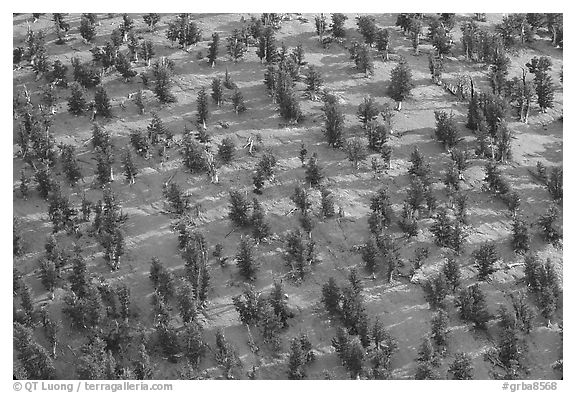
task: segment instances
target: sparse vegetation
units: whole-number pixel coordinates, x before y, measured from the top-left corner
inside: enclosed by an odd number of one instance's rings
[[[13,19],[13,378],[18,380],[251,379],[519,379],[548,380],[562,378],[563,280],[563,14],[510,13],[503,15],[438,13],[364,14],[315,13],[173,14],[14,14]]]

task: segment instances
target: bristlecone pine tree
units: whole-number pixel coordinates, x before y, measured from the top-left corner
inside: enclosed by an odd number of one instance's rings
[[[236,88],[231,98],[234,110],[237,115],[241,113],[246,111],[247,109],[245,105],[243,96],[240,90]]]
[[[250,225],[250,215],[249,217],[250,204],[242,192],[235,190],[230,192],[230,203],[229,212],[228,216],[234,225],[241,227],[246,227]]]
[[[165,63],[162,58],[162,61],[158,60],[155,64],[154,74],[156,78],[156,82],[154,88],[154,93],[157,97],[159,101],[163,104],[176,102],[176,97],[172,94],[170,90],[172,86],[172,82],[171,78],[172,74],[172,70],[169,65]]]
[[[321,208],[322,216],[326,218],[332,218],[335,214],[335,209],[334,198],[331,192],[326,187],[322,187],[320,191],[321,191]]]
[[[314,66],[310,65],[306,73],[306,93],[310,99],[314,101],[318,99],[323,82],[321,75]]]
[[[223,101],[223,87],[220,78],[214,78],[212,81],[211,88],[212,86],[212,91],[211,95],[213,99],[217,106],[221,106],[221,105]]]
[[[197,122],[203,126],[203,128],[206,128],[206,122],[209,116],[208,101],[208,96],[204,87],[202,87],[198,94],[197,99]]]
[[[322,174],[322,169],[318,163],[317,156],[313,155],[309,160],[306,169],[306,182],[310,184],[313,188],[314,187],[318,186],[322,180],[324,176]]]
[[[357,116],[363,125],[363,128],[366,129],[368,124],[373,121],[377,118],[380,111],[376,103],[372,97],[364,97],[363,102],[359,106],[357,112]]]
[[[185,133],[182,142],[183,146],[181,150],[185,167],[194,173],[201,172],[206,170],[205,149],[200,143],[195,140],[191,131]]]
[[[529,251],[530,238],[528,231],[528,227],[525,221],[519,217],[515,217],[513,224],[513,231],[512,246],[515,252],[520,252],[520,253]]]
[[[49,353],[41,345],[37,343],[32,334],[32,330],[15,321],[13,328],[14,340],[14,347],[21,365],[28,378],[47,380],[57,378],[56,371]]]
[[[212,40],[209,45],[208,56],[208,61],[213,68],[215,65],[218,53],[218,47],[220,38],[218,33],[214,32],[212,35]]]
[[[86,101],[83,95],[83,89],[80,84],[74,82],[71,86],[71,95],[68,99],[68,110],[75,115],[79,115],[83,114],[86,109],[87,105]]]
[[[65,144],[60,145],[61,151],[61,158],[64,172],[67,179],[70,185],[74,185],[83,178],[76,156],[75,148],[71,145]]]
[[[116,58],[115,62],[115,66],[116,70],[120,73],[126,82],[127,82],[132,78],[137,75],[137,72],[132,69],[130,61],[125,55],[119,52]]]
[[[111,105],[107,93],[103,86],[99,86],[96,91],[94,99],[95,106],[97,115],[103,116],[107,118],[112,118]]]
[[[324,97],[324,104],[322,110],[324,113],[325,124],[323,130],[328,142],[329,146],[336,148],[341,148],[344,144],[343,127],[344,129],[344,116],[335,96],[329,94]]]
[[[374,66],[372,54],[369,45],[360,45],[357,49],[354,59],[356,69],[360,72],[364,73],[365,77],[368,78],[374,74]]]
[[[365,161],[368,155],[367,146],[363,140],[359,138],[353,138],[347,142],[346,147],[346,151],[348,159],[353,163],[355,168],[358,169],[360,162]]]
[[[242,40],[242,34],[238,29],[234,29],[231,36],[227,37],[227,51],[231,58],[236,62],[242,58],[247,50],[246,45]]]
[[[470,356],[465,353],[459,352],[455,356],[454,361],[450,365],[448,372],[452,375],[451,379],[458,380],[472,380],[474,375],[472,364],[472,360]]]
[[[345,22],[348,18],[348,17],[341,13],[334,13],[331,18],[332,20],[331,28],[332,30],[332,35],[337,38],[344,38],[346,34],[346,32],[344,26]]]
[[[236,148],[235,144],[232,138],[228,136],[224,138],[218,146],[218,154],[217,152],[219,158],[224,164],[228,164],[232,162]]]
[[[446,149],[452,149],[459,143],[461,139],[459,135],[453,113],[449,114],[444,111],[435,111],[434,113],[436,121],[436,125],[435,134],[437,140],[442,143],[443,147]]]
[[[478,269],[479,273],[479,277],[481,280],[485,280],[493,273],[498,270],[493,266],[499,259],[496,249],[495,245],[490,243],[485,243],[479,248],[471,253],[475,261],[475,264]]]
[[[255,240],[259,242],[267,238],[271,235],[271,230],[269,226],[265,221],[265,214],[264,210],[259,201],[255,198],[253,198],[251,220],[250,218],[252,229],[252,234]]]
[[[79,30],[81,36],[88,42],[90,42],[95,38],[96,34],[96,28],[94,22],[92,21],[88,18],[84,16],[81,17],[81,18]]]
[[[412,73],[406,61],[402,59],[395,68],[391,72],[391,80],[389,88],[390,95],[397,103],[397,110],[401,110],[401,106],[403,101],[410,95],[411,91],[414,86],[412,78]]]
[[[477,283],[466,288],[461,289],[458,295],[455,299],[455,304],[459,309],[460,316],[463,320],[473,322],[476,328],[481,329],[486,329],[490,316],[486,308],[486,304],[485,295],[480,288],[478,283]]]
[[[253,251],[253,247],[251,242],[249,238],[243,237],[240,241],[239,247],[236,256],[236,263],[239,269],[239,272],[242,277],[247,280],[252,281],[256,279],[256,273],[258,269],[258,265],[254,258]]]
[[[138,169],[133,161],[132,155],[129,149],[125,149],[122,159],[123,168],[123,172],[126,178],[131,185],[135,183],[135,178],[138,172]]]

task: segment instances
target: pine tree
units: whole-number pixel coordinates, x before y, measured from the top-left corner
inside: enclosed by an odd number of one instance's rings
[[[353,59],[355,63],[356,69],[360,72],[364,73],[366,78],[368,78],[374,74],[374,66],[373,61],[372,54],[368,45],[360,45],[356,50],[355,54]]]
[[[61,158],[64,172],[68,181],[70,185],[75,185],[79,180],[83,179],[79,165],[76,159],[76,152],[74,146],[65,144],[60,145],[61,151]]]
[[[362,16],[356,18],[358,28],[361,34],[364,38],[365,43],[371,46],[375,41],[377,32],[377,28],[374,17],[370,16]]]
[[[122,160],[124,175],[131,185],[135,183],[135,177],[139,171],[133,161],[131,153],[129,149],[125,149]]]
[[[26,172],[23,168],[21,171],[19,190],[21,194],[22,198],[26,200],[29,195],[29,189],[30,179],[26,174]]]
[[[364,97],[363,102],[359,106],[357,112],[357,116],[363,125],[363,128],[366,129],[368,128],[368,124],[376,119],[380,111],[372,97]]]
[[[285,293],[281,283],[276,281],[275,281],[268,300],[272,306],[274,312],[278,317],[284,328],[288,327],[287,319],[294,317],[294,313],[290,310],[288,304],[286,300],[288,296]]]
[[[150,150],[150,142],[146,134],[142,130],[135,129],[130,132],[130,142],[132,146],[137,153],[139,155],[144,158],[147,158]]]
[[[209,347],[204,341],[202,335],[202,328],[198,323],[194,322],[185,324],[185,329],[180,335],[184,350],[184,355],[193,369],[197,370],[199,367],[202,360],[205,356]]]
[[[220,38],[218,33],[214,32],[212,35],[212,40],[210,44],[209,43],[208,58],[208,62],[210,63],[211,67],[214,67],[218,53],[218,47]]]
[[[371,236],[362,249],[362,258],[365,264],[366,268],[370,274],[374,274],[377,269],[378,265],[378,257],[379,257],[377,248],[376,243]]]
[[[391,96],[398,104],[397,109],[401,111],[401,105],[404,100],[409,96],[412,89],[413,88],[412,73],[406,61],[402,60],[392,71],[390,76],[391,80],[389,90]]]
[[[431,323],[431,337],[436,346],[443,350],[447,347],[448,343],[448,337],[447,339],[448,331],[448,315],[446,311],[442,309],[439,309],[432,318]]]
[[[460,281],[461,275],[460,267],[458,263],[454,257],[449,257],[445,263],[442,268],[442,273],[445,277],[449,285],[453,294],[460,285]]]
[[[239,248],[236,257],[236,263],[239,269],[239,272],[242,277],[247,280],[252,281],[256,279],[256,273],[258,269],[257,263],[254,259],[253,252],[253,246],[248,238],[241,238]]]
[[[177,291],[176,297],[181,318],[185,324],[195,320],[196,315],[197,311],[197,307],[195,299],[194,290],[191,284],[187,280],[183,280],[180,286]]]
[[[288,359],[288,379],[293,380],[300,380],[306,378],[306,374],[304,368],[304,355],[302,351],[300,340],[297,338],[293,338],[291,341],[290,351]]]
[[[144,103],[144,95],[141,89],[136,92],[136,94],[134,97],[134,106],[135,104],[137,108],[141,115],[143,115],[145,106]]]
[[[389,60],[390,40],[390,35],[388,29],[378,29],[376,37],[376,46],[377,50],[381,53],[385,60],[387,61]]]
[[[146,61],[147,65],[150,66],[151,60],[154,57],[155,53],[154,47],[152,41],[149,40],[141,41],[139,53],[142,59],[142,60]]]
[[[346,32],[344,27],[345,21],[349,18],[343,14],[339,13],[333,13],[331,18],[332,20],[331,28],[332,30],[332,35],[337,38],[344,38]]]
[[[472,359],[465,353],[459,352],[455,354],[454,361],[450,365],[448,372],[452,375],[451,379],[458,380],[473,380],[473,374]]]
[[[96,28],[94,22],[92,21],[88,18],[83,15],[81,18],[79,30],[80,34],[87,42],[91,42],[96,36]]]
[[[75,217],[77,212],[71,205],[68,197],[63,195],[60,189],[58,188],[51,193],[49,197],[49,204],[48,213],[50,220],[53,224],[53,233],[55,233],[62,229],[73,230],[75,225]]]
[[[99,86],[96,91],[94,101],[95,103],[96,113],[103,116],[107,118],[112,118],[111,105],[107,93],[103,86]]]
[[[444,148],[448,149],[452,149],[463,139],[459,137],[459,135],[453,113],[449,115],[444,111],[435,111],[434,113],[436,121],[436,125],[435,134],[437,140],[443,144]]]
[[[114,64],[117,71],[121,74],[125,81],[125,82],[129,82],[130,79],[137,75],[137,72],[132,69],[130,61],[126,56],[119,52],[117,56]]]
[[[173,182],[163,189],[163,194],[165,198],[169,201],[172,211],[178,215],[183,215],[190,207],[190,196],[182,190],[182,188],[176,183]]]
[[[234,29],[231,36],[227,37],[227,51],[231,58],[236,62],[243,57],[247,49],[245,44],[242,40],[241,33],[238,29]]]
[[[231,98],[234,110],[237,115],[241,113],[246,111],[247,109],[245,105],[243,96],[239,89],[235,89],[235,90]]]
[[[226,164],[231,163],[236,149],[235,145],[231,137],[225,137],[222,141],[218,146],[218,157]]]
[[[35,179],[37,183],[37,190],[39,191],[40,195],[43,199],[47,199],[50,193],[55,190],[58,185],[54,179],[52,172],[48,166],[42,166],[36,170],[35,175]]]
[[[214,78],[212,81],[211,88],[212,86],[212,91],[211,95],[216,105],[220,107],[223,101],[223,88],[221,80],[218,78]],[[200,114],[200,109],[199,112]]]
[[[152,379],[154,374],[153,369],[148,352],[144,343],[141,343],[138,348],[138,355],[137,360],[134,361],[134,372],[137,380],[145,380]]]
[[[102,186],[113,181],[113,170],[112,166],[114,162],[114,157],[110,148],[102,149],[97,147],[96,152],[96,156],[97,164],[95,170],[96,177],[99,184]]]
[[[290,198],[291,200],[301,212],[304,216],[311,207],[311,203],[309,199],[309,195],[307,191],[301,185],[297,185],[292,196]]]
[[[537,101],[540,108],[542,112],[546,113],[547,109],[554,107],[554,87],[552,81],[551,75],[544,74],[544,75],[535,78],[536,83],[536,87],[535,89],[537,97]]]
[[[432,309],[443,309],[446,307],[445,300],[449,290],[448,285],[445,278],[443,274],[439,274],[432,278],[425,281],[422,285],[424,292],[425,298],[428,302]]]
[[[207,168],[207,163],[205,159],[206,150],[201,144],[194,140],[190,131],[189,131],[184,134],[182,144],[183,146],[180,152],[183,157],[184,164],[187,169],[194,173],[200,172],[204,172]]]
[[[315,23],[316,33],[319,37],[320,43],[323,43],[323,36],[327,26],[326,19],[327,18],[323,15],[325,14],[315,15]]]
[[[241,227],[245,227],[250,225],[250,219],[248,214],[250,207],[250,203],[246,199],[244,195],[239,191],[230,191],[230,202],[228,218],[233,222],[233,224]]]
[[[433,19],[430,24],[428,36],[432,44],[436,50],[439,57],[443,58],[443,55],[449,54],[453,45],[452,40],[452,36],[450,35],[448,25],[444,24],[446,22],[439,18],[440,19]]]
[[[489,243],[485,243],[479,248],[471,253],[475,261],[475,265],[479,271],[479,278],[482,280],[486,280],[488,276],[498,270],[493,266],[499,258],[494,244]]]
[[[320,189],[321,195],[321,208],[322,216],[326,218],[332,218],[335,214],[334,198],[332,194],[325,186]]]
[[[20,289],[21,306],[24,313],[24,322],[26,326],[31,327],[35,324],[36,316],[36,311],[34,305],[33,297],[33,293],[31,289],[27,284],[23,282]]]
[[[458,295],[455,299],[455,304],[459,309],[460,316],[463,320],[473,322],[476,328],[482,329],[486,329],[486,325],[491,316],[486,309],[486,302],[484,294],[477,283],[466,288],[461,289]]]
[[[298,123],[302,117],[302,112],[300,108],[299,102],[292,86],[291,82],[286,81],[287,75],[286,75],[280,79],[278,89],[276,93],[276,98],[278,103],[280,114],[283,119],[291,123]]]
[[[346,147],[346,151],[349,161],[351,161],[356,169],[359,169],[359,163],[365,161],[368,155],[367,147],[363,140],[359,138],[353,138],[347,142]]]
[[[322,286],[322,302],[329,314],[334,317],[340,314],[341,310],[340,303],[342,296],[341,291],[336,282],[331,276],[328,281]]]
[[[13,331],[14,347],[19,361],[29,378],[45,380],[55,379],[57,377],[55,368],[51,359],[48,353],[33,337],[32,330],[16,322],[13,324]]]
[[[345,362],[345,366],[350,373],[350,379],[357,379],[362,371],[362,365],[365,355],[365,350],[358,339],[352,339],[347,349],[346,353]]]
[[[320,90],[323,84],[323,80],[321,75],[314,66],[310,65],[307,70],[306,75],[306,93],[311,100],[315,101],[320,93]]]
[[[562,239],[562,235],[561,231],[558,227],[556,221],[559,215],[559,209],[554,205],[550,205],[548,211],[539,217],[537,223],[541,230],[541,234],[545,241],[552,244],[556,244]]]
[[[376,194],[371,197],[370,204],[370,209],[379,217],[380,223],[383,228],[387,228],[392,224],[394,217],[390,196],[387,188],[381,188]]]
[[[223,370],[226,378],[229,379],[234,379],[234,374],[236,374],[238,369],[243,365],[237,353],[237,350],[229,343],[227,341],[221,329],[216,331],[216,353],[215,357],[218,364]]]
[[[76,115],[80,115],[83,114],[87,107],[86,101],[83,95],[83,91],[81,86],[77,83],[73,83],[70,87],[71,87],[71,95],[68,99],[68,111]]]
[[[522,253],[528,252],[530,247],[529,244],[530,239],[528,231],[528,227],[525,221],[519,217],[515,217],[513,224],[513,229],[512,246],[514,251]]]
[[[258,41],[258,49],[256,53],[262,62],[265,59],[268,64],[273,63],[276,57],[276,47],[274,34],[274,30],[270,27],[265,27],[260,36],[257,37]]]
[[[306,182],[310,184],[312,187],[316,187],[319,185],[323,178],[322,172],[322,168],[318,164],[316,155],[313,155],[309,160],[306,169]]]
[[[253,197],[251,221],[252,229],[252,234],[254,238],[257,242],[260,242],[271,235],[271,230],[269,226],[265,221],[265,213],[263,208],[257,199]]]
[[[172,84],[171,75],[172,77],[172,70],[169,65],[162,61],[157,61],[155,64],[154,74],[156,78],[156,82],[154,88],[154,93],[157,97],[159,101],[163,104],[176,102],[176,98],[170,91]]]
[[[466,127],[476,132],[479,128],[480,124],[484,119],[484,115],[479,101],[478,94],[474,94],[474,91],[472,91],[471,98],[468,105],[467,122]]]
[[[197,99],[197,122],[206,128],[206,121],[209,116],[208,101],[208,97],[206,91],[204,87],[202,87],[198,94]]]
[[[327,139],[329,146],[336,148],[341,148],[344,144],[343,130],[344,126],[344,116],[335,96],[327,95],[324,99],[324,104],[322,110],[324,112],[325,124],[324,133]]]

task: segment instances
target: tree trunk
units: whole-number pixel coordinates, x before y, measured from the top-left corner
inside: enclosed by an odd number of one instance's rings
[[[401,111],[402,105],[402,101],[397,101],[397,111]]]

